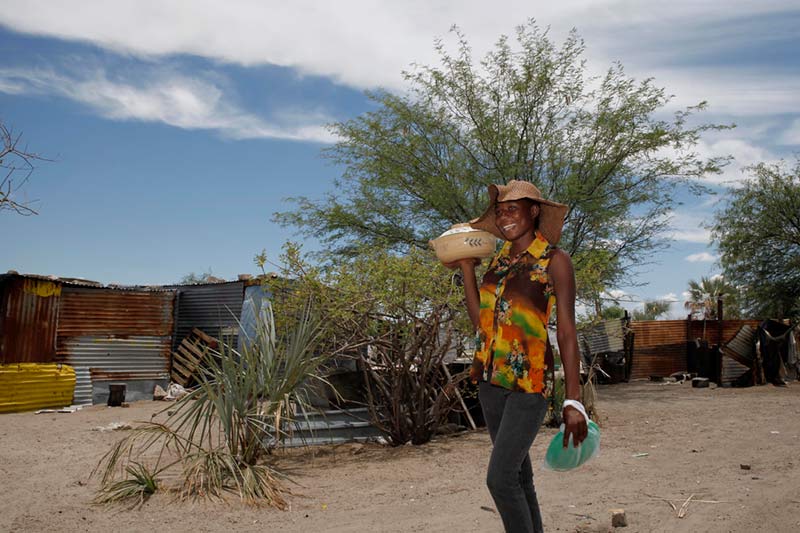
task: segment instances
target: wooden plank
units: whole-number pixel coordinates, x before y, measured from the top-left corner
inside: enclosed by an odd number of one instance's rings
[[[193,366],[196,366],[200,364],[203,358],[197,355],[196,351],[192,351],[188,349],[186,345],[183,344],[178,346],[178,349],[184,359],[192,363]]]
[[[186,378],[192,377],[193,372],[188,369],[185,365],[185,363],[182,359],[174,358],[173,361],[173,370],[177,370],[180,374]]]
[[[183,368],[179,365],[173,357],[173,362],[171,371],[170,376],[171,376],[171,380],[185,387],[188,383],[188,380],[183,373]]]
[[[201,330],[197,328],[193,328],[192,333],[196,336],[200,338],[204,343],[211,347],[216,349],[218,346],[218,341]]]
[[[185,340],[179,345],[179,349],[182,348],[190,352],[195,356],[198,365],[205,357],[205,349],[201,349],[199,346]]]

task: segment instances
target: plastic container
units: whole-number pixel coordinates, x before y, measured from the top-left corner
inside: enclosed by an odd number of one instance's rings
[[[440,236],[430,241],[429,244],[441,262],[449,263],[463,259],[474,258],[483,258],[492,256],[495,251],[497,238],[489,232],[472,228],[468,223],[454,225]]]
[[[564,427],[562,423],[561,429],[553,439],[548,447],[545,458],[545,468],[557,471],[566,471],[579,467],[593,457],[599,452],[600,438],[599,427],[592,421],[588,421],[588,434],[585,440],[576,448],[571,440],[574,438],[570,434],[568,448],[563,448],[563,435]]]
[[[544,469],[559,471],[565,471],[577,468],[598,454],[600,447],[600,431],[596,423],[590,420],[581,406],[580,410],[586,419],[588,428],[587,437],[576,448],[573,443],[573,434],[569,438],[568,447],[564,449],[563,442],[565,425],[561,424],[559,431],[550,442],[544,460]]]

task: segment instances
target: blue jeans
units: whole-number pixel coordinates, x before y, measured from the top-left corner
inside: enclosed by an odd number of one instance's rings
[[[541,394],[511,391],[485,382],[479,382],[479,398],[493,445],[487,475],[487,484],[507,533],[543,532],[542,519],[533,482],[533,474],[529,451],[541,425],[547,410],[546,398]]]

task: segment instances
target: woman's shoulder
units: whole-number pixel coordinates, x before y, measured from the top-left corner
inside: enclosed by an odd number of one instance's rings
[[[568,252],[561,248],[557,247],[551,247],[548,253],[548,256],[551,262],[555,260],[557,262],[567,261],[571,262],[571,257]]]
[[[549,253],[549,270],[566,270],[571,271],[573,268],[571,258],[568,252],[567,252],[561,248],[553,247]]]

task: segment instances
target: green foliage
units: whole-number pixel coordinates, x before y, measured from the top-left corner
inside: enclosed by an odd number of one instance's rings
[[[716,276],[711,278],[701,277],[700,282],[690,279],[688,287],[689,298],[684,305],[686,309],[690,311],[695,318],[717,320],[717,300],[721,297],[723,301],[723,318],[738,318],[740,314],[738,304],[738,290],[721,276]]]
[[[750,178],[744,182],[742,187],[730,190],[728,203],[716,216],[712,234],[721,254],[721,264],[727,278],[741,288],[743,293],[742,306],[749,316],[763,318],[800,318],[800,157],[791,168],[785,162],[769,165],[763,163],[749,168]]]
[[[199,274],[192,272],[181,277],[178,283],[181,284],[193,284],[208,283],[217,278],[214,277],[210,268],[206,272]]]
[[[460,43],[454,55],[440,41],[436,45],[442,67],[419,66],[404,75],[410,89],[401,95],[381,91],[369,94],[376,108],[354,119],[332,125],[340,141],[325,154],[345,169],[334,192],[320,200],[296,197],[297,210],[276,214],[276,221],[298,227],[344,253],[352,253],[362,245],[401,250],[423,247],[450,224],[476,218],[486,206],[486,185],[517,179],[535,182],[546,197],[568,204],[570,209],[561,246],[574,257],[580,298],[590,299],[624,281],[626,275],[661,246],[676,184],[693,184],[694,179],[719,170],[727,158],[703,160],[692,150],[704,131],[722,126],[697,125],[693,115],[706,104],[679,111],[670,119],[657,118],[671,98],[649,78],[638,82],[626,75],[621,65],[614,65],[600,78],[588,77],[582,39],[573,31],[560,48],[531,21],[517,29],[516,51],[504,36],[478,65],[463,34],[454,29]]]
[[[619,319],[625,317],[625,309],[618,305],[610,305],[612,306],[603,307],[602,312],[602,319],[604,320]]]
[[[656,320],[661,316],[669,312],[671,304],[671,302],[664,300],[652,300],[648,301],[645,301],[643,310],[634,310],[632,314],[632,319],[640,321],[651,320]]]
[[[126,479],[111,483],[102,490],[95,499],[95,503],[107,504],[131,502],[131,507],[141,506],[158,488],[158,483],[154,473],[149,470],[146,466],[140,463],[133,462],[125,468],[126,472],[130,477]]]
[[[317,370],[327,359],[316,350],[320,332],[320,322],[306,305],[294,324],[279,336],[270,310],[258,316],[255,338],[247,339],[240,352],[221,342],[219,348],[206,353],[203,370],[197,377],[199,386],[169,408],[168,415],[163,423],[151,422],[134,429],[102,458],[98,466],[102,473],[103,494],[112,490],[117,476],[139,463],[151,459],[153,472],[169,471],[178,477],[180,484],[176,489],[181,497],[201,496],[218,497],[231,490],[247,502],[263,502],[285,509],[283,494],[287,491],[280,483],[281,474],[267,464],[260,464],[276,441],[282,437],[281,420],[291,420],[295,406],[307,404],[303,384],[317,378]]]
[[[408,443],[421,444],[428,441],[453,407],[455,398],[448,386],[449,381],[441,365],[444,355],[471,331],[463,311],[462,290],[454,284],[453,273],[442,266],[429,251],[413,249],[406,255],[398,255],[381,248],[363,248],[358,255],[321,266],[311,266],[303,259],[299,246],[287,242],[280,266],[281,274],[266,281],[275,298],[277,314],[290,325],[302,301],[311,300],[318,311],[326,317],[321,334],[321,349],[331,356],[356,358],[364,372],[368,403],[373,423],[386,434],[393,445]],[[255,259],[262,269],[268,259],[262,254]]]

